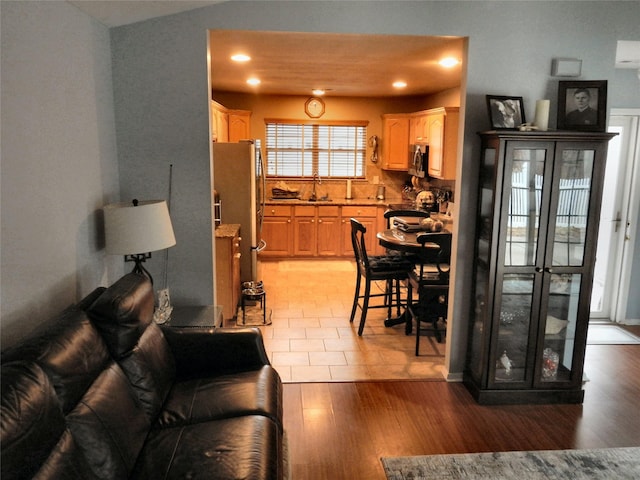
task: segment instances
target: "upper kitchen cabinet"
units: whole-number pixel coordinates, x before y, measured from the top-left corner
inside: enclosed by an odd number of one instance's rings
[[[250,139],[251,135],[250,126],[251,112],[242,110],[232,110],[228,109],[219,103],[211,100],[211,116],[212,140],[218,142],[228,142],[235,143],[245,139]]]
[[[448,180],[454,180],[456,171],[459,115],[459,107],[443,107],[407,114],[386,114],[382,116],[383,120],[383,159],[382,168],[386,170],[408,171],[409,145],[416,143],[429,143],[429,156],[428,175],[433,178]]]
[[[428,176],[446,180],[455,180],[457,155],[459,112],[459,107],[449,107],[429,110],[425,112],[423,124],[429,146]]]
[[[211,130],[212,140],[218,142],[228,142],[228,115],[226,112],[226,108],[214,101],[210,101],[211,105],[210,111],[211,117]]]
[[[233,143],[252,138],[251,135],[251,112],[242,110],[230,110],[228,113],[228,133],[229,139],[228,141]]]
[[[389,170],[407,171],[409,158],[409,134],[410,118],[409,114],[382,114],[383,126],[382,151],[382,169]]]

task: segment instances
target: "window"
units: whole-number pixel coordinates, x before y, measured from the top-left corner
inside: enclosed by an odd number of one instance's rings
[[[267,168],[267,176],[290,177],[312,177],[316,172],[323,178],[357,177],[364,178],[365,174],[364,170],[366,154],[366,122],[305,123],[300,121],[266,120],[266,144],[264,152]]]

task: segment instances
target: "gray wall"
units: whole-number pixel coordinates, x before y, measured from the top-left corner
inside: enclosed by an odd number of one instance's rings
[[[609,107],[640,107],[639,86],[635,71],[614,70],[616,40],[640,40],[639,22],[640,10],[638,2],[440,2],[271,2],[228,2],[173,16],[112,29],[113,67],[121,188],[124,196],[161,194],[168,162],[174,163],[176,170],[174,189],[176,209],[172,211],[178,245],[170,251],[169,273],[172,296],[176,303],[186,300],[210,301],[211,263],[207,114],[206,29],[235,29],[423,35],[456,35],[469,37],[469,48],[465,127],[460,202],[461,218],[471,219],[475,198],[478,146],[477,131],[487,129],[485,94],[520,95],[524,97],[527,118],[532,118],[536,99],[552,99],[552,112],[556,109],[557,80],[549,76],[552,57],[575,57],[583,59],[583,79],[609,80]],[[460,224],[456,270],[456,317],[451,326],[455,340],[451,345],[449,370],[453,375],[462,371],[471,263],[463,261],[472,253],[473,221],[465,221]]]
[[[122,260],[117,264],[103,254],[100,207],[117,199],[118,186],[109,38],[109,30],[65,2],[13,2],[1,1],[2,74],[1,85],[1,223],[0,312],[3,348],[14,342],[50,316],[78,300],[100,284],[108,284],[122,274]]]
[[[529,119],[536,99],[550,97],[554,111],[557,80],[548,76],[552,57],[583,58],[583,79],[609,80],[609,107],[640,108],[639,84],[634,70],[614,70],[615,40],[640,40],[639,2],[368,2],[227,2],[198,10],[108,30],[65,2],[1,2],[2,54],[1,315],[3,346],[30,331],[42,318],[79,299],[98,284],[109,285],[125,270],[120,258],[103,255],[100,207],[109,202],[134,198],[167,198],[169,163],[174,165],[172,214],[178,245],[169,250],[168,281],[174,304],[211,302],[212,267],[206,52],[207,28],[423,35],[456,35],[469,37],[469,52],[461,202],[461,215],[469,217],[474,198],[478,143],[475,132],[488,128],[484,94],[523,95]],[[471,265],[463,261],[471,251],[473,232],[465,221],[460,225],[456,286],[463,294],[456,299],[455,341],[451,348],[451,373],[462,371],[465,317]],[[156,278],[164,271],[163,254],[154,256],[148,266]]]

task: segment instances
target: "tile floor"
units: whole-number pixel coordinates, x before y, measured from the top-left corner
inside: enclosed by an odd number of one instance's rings
[[[267,311],[272,310],[272,325],[262,327],[265,345],[271,361],[285,382],[312,382],[425,379],[442,380],[445,344],[439,344],[431,337],[421,338],[421,357],[415,357],[415,335],[405,336],[403,325],[387,328],[383,323],[387,309],[370,309],[363,336],[357,336],[360,309],[352,325],[349,320],[355,285],[355,262],[347,260],[287,260],[283,261],[264,261],[260,263],[260,272],[267,294]]]

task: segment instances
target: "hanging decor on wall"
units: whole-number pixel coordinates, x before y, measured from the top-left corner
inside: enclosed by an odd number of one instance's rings
[[[599,81],[560,81],[558,91],[558,107],[557,126],[558,130],[581,131],[605,132],[606,126],[607,80]]]

